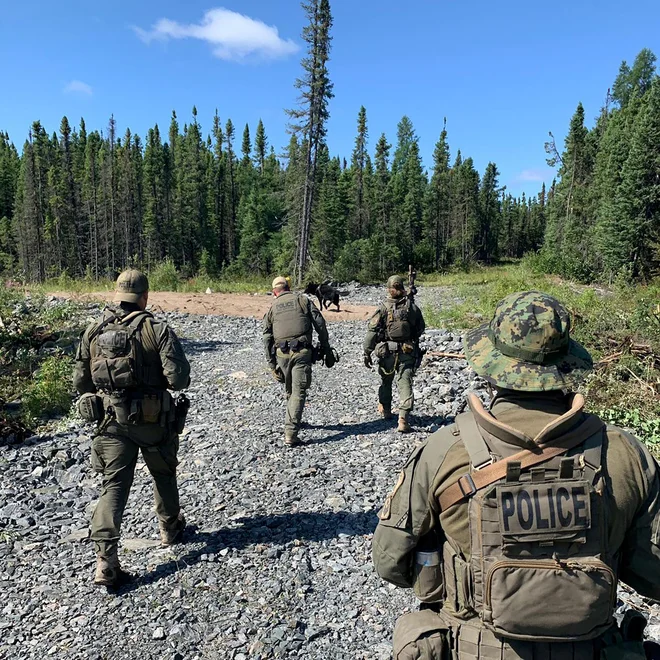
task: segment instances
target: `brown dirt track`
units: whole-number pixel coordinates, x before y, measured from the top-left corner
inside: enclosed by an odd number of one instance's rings
[[[269,308],[273,300],[272,296],[260,295],[212,293],[208,294],[199,293],[159,292],[154,291],[149,293],[149,305],[148,309],[156,313],[160,311],[173,311],[199,315],[221,315],[262,318]],[[326,321],[363,321],[368,319],[376,309],[374,306],[342,304],[341,311],[337,312],[334,307],[328,310],[324,310],[323,315]],[[57,292],[50,294],[59,297],[81,301],[91,301],[96,300],[111,301],[114,294],[110,291],[105,291],[86,294],[79,294],[68,292]]]

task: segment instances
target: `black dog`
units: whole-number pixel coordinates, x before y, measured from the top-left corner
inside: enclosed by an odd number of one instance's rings
[[[316,295],[319,301],[320,306],[324,309],[328,309],[331,304],[333,304],[337,307],[336,311],[340,311],[340,296],[347,296],[349,291],[341,291],[334,287],[329,279],[328,281],[321,284],[309,283],[303,293],[310,295]]]

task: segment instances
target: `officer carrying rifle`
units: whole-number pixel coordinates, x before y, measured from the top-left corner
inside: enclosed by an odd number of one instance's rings
[[[378,408],[379,414],[385,419],[392,418],[392,386],[396,380],[399,396],[399,408],[398,431],[402,433],[410,432],[409,416],[414,406],[413,387],[413,376],[421,361],[422,354],[419,345],[419,340],[425,329],[425,323],[422,313],[413,300],[417,290],[414,283],[415,273],[410,265],[409,274],[409,291],[407,295],[404,286],[403,278],[397,275],[391,276],[386,283],[389,297],[384,300],[368,322],[368,328],[364,343],[364,364],[368,369],[373,367],[372,353],[376,355],[381,384],[378,391],[379,404]]]

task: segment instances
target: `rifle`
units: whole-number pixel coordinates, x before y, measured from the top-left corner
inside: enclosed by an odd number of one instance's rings
[[[409,290],[407,296],[410,302],[414,302],[414,298],[418,291],[415,282],[417,274],[413,268],[412,264],[409,264],[408,277],[408,282]],[[415,359],[414,370],[417,371],[421,365],[424,356],[426,352],[426,348],[422,350],[419,346],[419,339],[415,343]]]
[[[415,286],[415,282],[417,274],[413,267],[410,263],[408,274],[408,283],[409,287],[408,298],[412,301],[414,301],[414,298],[417,293],[417,287]]]

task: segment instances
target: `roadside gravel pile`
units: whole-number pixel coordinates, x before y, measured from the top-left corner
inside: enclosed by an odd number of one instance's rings
[[[414,607],[413,595],[383,583],[373,571],[369,547],[378,511],[411,449],[464,408],[466,392],[474,391],[486,400],[485,386],[461,359],[426,361],[415,380],[418,402],[412,422],[416,432],[403,437],[395,432],[395,423],[376,417],[378,375],[361,364],[364,323],[333,323],[328,330],[342,360],[331,370],[317,365],[304,419],[303,446],[291,449],[283,445],[284,394],[265,368],[259,320],[176,314],[167,317],[183,340],[193,368],[191,413],[181,442],[179,476],[182,503],[189,525],[182,545],[160,549],[149,474],[140,460],[124,521],[120,554],[124,567],[138,577],[115,594],[93,585],[94,547],[84,540],[90,515],[98,496],[99,480],[88,465],[93,428],[71,421],[65,430],[51,436],[36,436],[17,446],[0,448],[0,658],[126,658],[188,660],[199,658],[389,659],[394,621],[404,610]],[[430,350],[460,353],[459,336],[432,330],[424,341]]]

